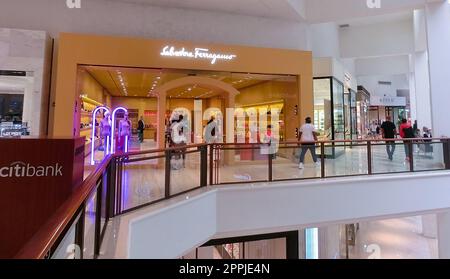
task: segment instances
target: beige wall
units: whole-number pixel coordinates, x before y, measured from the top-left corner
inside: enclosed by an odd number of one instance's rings
[[[104,92],[106,91],[89,73],[85,72],[83,72],[80,77],[82,79],[82,83],[81,90],[80,94],[87,94],[88,97],[100,103],[105,104],[106,104],[106,97],[108,93]]]
[[[128,109],[138,109],[139,111],[139,116],[143,116],[145,110],[157,110],[157,99],[155,98],[146,98],[124,97],[112,97],[112,107],[114,108],[120,106],[122,106]]]
[[[77,68],[79,64],[89,65],[158,68],[185,69],[215,71],[242,72],[268,74],[288,74],[302,77],[302,104],[312,109],[307,113],[312,114],[313,101],[312,82],[312,53],[308,51],[302,51],[279,49],[260,48],[226,45],[180,42],[164,40],[149,40],[145,39],[61,33],[59,39],[58,44],[56,79],[52,101],[56,104],[51,109],[51,120],[52,132],[54,136],[71,136],[73,128],[67,123],[74,123],[74,104],[76,100],[77,86]],[[215,65],[208,60],[198,60],[170,57],[164,57],[159,54],[165,45],[172,45],[177,48],[185,47],[187,49],[198,47],[208,48],[213,52],[236,54],[235,60],[225,61],[218,61]],[[308,86],[303,85],[303,81],[307,81]]]

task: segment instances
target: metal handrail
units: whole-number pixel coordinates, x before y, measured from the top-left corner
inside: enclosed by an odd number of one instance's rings
[[[207,144],[203,143],[162,149],[149,150],[119,154],[109,155],[99,164],[94,172],[90,174],[78,189],[72,195],[66,202],[65,201],[43,227],[32,237],[15,257],[18,259],[42,259],[46,257],[48,253],[60,238],[73,218],[96,188],[97,182],[108,168],[112,162],[119,161],[123,163],[125,157],[158,153],[164,153],[167,159],[173,151],[194,148],[198,148],[198,151],[203,153],[202,161],[204,161],[202,167],[207,172],[207,165],[206,161],[213,162],[214,152],[210,152],[210,159],[207,158],[206,153],[207,149],[214,151],[219,147],[238,145],[244,145],[259,146],[263,143],[219,143]],[[316,146],[321,147],[322,153],[326,144],[345,143],[366,143],[369,149],[372,143],[399,141],[421,142],[425,140],[431,144],[435,141],[446,142],[450,143],[450,138],[417,138],[413,139],[382,139],[348,140],[322,141],[316,142]],[[300,145],[302,142],[294,141],[289,141],[278,143],[281,145],[293,144]],[[210,164],[210,185],[212,182],[213,166]],[[206,184],[206,177],[202,177],[202,184]],[[321,159],[321,164],[324,165],[324,155]],[[164,198],[170,198],[177,195],[169,195]],[[322,168],[322,179],[324,176],[324,168]],[[269,166],[273,163],[269,158]],[[141,158],[133,159],[133,161],[138,160]],[[201,184],[199,187],[206,186]],[[368,159],[370,163],[370,154]],[[371,173],[369,166],[369,174]]]
[[[71,195],[69,199],[60,206],[47,223],[44,224],[41,228],[27,243],[15,257],[17,259],[44,259],[47,253],[57,241],[80,207],[95,189],[97,180],[98,180],[109,165],[113,158],[110,154],[96,169],[93,173],[91,173],[77,190]]]

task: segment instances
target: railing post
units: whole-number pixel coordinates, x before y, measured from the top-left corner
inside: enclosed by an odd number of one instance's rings
[[[214,184],[213,180],[214,174],[214,154],[215,150],[214,148],[214,144],[212,144],[208,146],[210,147],[209,154],[209,173],[210,171],[209,178],[209,185],[213,185]]]
[[[94,239],[94,259],[98,259],[97,258],[100,253],[101,243],[101,228],[102,200],[102,196],[103,178],[101,178],[97,181],[96,198],[95,221],[94,230],[95,234]]]
[[[116,215],[120,215],[122,211],[122,185],[123,163],[123,159],[122,157],[118,157],[117,160],[117,179],[116,186],[117,184],[116,191]]]
[[[268,154],[268,181],[271,182],[273,181],[273,158],[272,154]]]
[[[106,211],[105,209],[106,215],[106,223],[110,218],[114,217],[114,198],[113,200],[114,194],[114,190],[115,184],[114,186],[115,176],[115,167],[114,169],[115,164],[115,160],[116,159],[112,158],[109,163],[108,167],[107,168],[107,178],[106,205]]]
[[[166,150],[165,153],[165,197],[167,200],[170,196],[170,187],[171,165],[171,157],[172,153],[171,150]]]
[[[80,258],[78,259],[83,259],[84,255],[83,253],[84,249],[84,245],[85,223],[85,208],[86,204],[87,203],[83,202],[80,208],[78,213],[79,215],[80,216],[75,228],[75,243],[74,243],[79,250],[80,256],[79,254]]]
[[[325,142],[320,142],[321,158],[321,178],[325,178],[326,173],[325,170]]]
[[[409,162],[410,172],[414,172],[414,159],[413,157],[414,153],[413,146],[414,148],[413,140],[408,140],[407,145],[408,143],[409,148],[408,152]]]
[[[372,144],[370,140],[367,140],[367,151],[368,167],[368,174],[371,175],[372,175],[373,171],[372,166]]]
[[[443,149],[443,155],[444,159],[445,169],[450,169],[450,139],[441,139],[442,144],[443,146],[442,151]]]
[[[206,145],[202,145],[204,146],[199,147],[200,151],[200,158],[201,162],[200,167],[200,176],[201,174],[200,185],[201,187],[205,187],[207,186],[208,166],[208,155],[207,157],[208,150],[208,146]]]

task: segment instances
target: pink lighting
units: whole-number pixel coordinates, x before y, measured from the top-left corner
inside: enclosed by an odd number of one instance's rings
[[[113,111],[112,116],[112,122],[111,141],[111,147],[110,154],[114,154],[115,152],[115,133],[116,119],[116,115],[118,111],[123,111],[124,113],[128,113],[128,111],[126,108],[122,107],[118,107]],[[126,137],[125,148],[125,152],[128,152],[128,137]]]
[[[95,151],[95,141],[96,117],[97,113],[101,110],[104,110],[104,113],[108,113],[111,111],[106,107],[102,106],[98,106],[93,112],[92,119],[92,125],[91,144],[91,148],[90,161],[91,165],[95,165],[94,155]],[[109,144],[109,137],[107,137],[107,147]]]

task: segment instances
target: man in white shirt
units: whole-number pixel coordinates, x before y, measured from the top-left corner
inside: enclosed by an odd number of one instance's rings
[[[317,166],[318,162],[318,161],[316,153],[316,147],[315,145],[317,141],[317,134],[318,134],[315,127],[312,123],[311,117],[307,117],[305,120],[306,123],[301,127],[299,133],[299,137],[301,145],[301,151],[300,158],[299,169],[303,169],[304,167],[304,162],[305,156],[308,150],[310,150],[313,160],[316,164]]]

